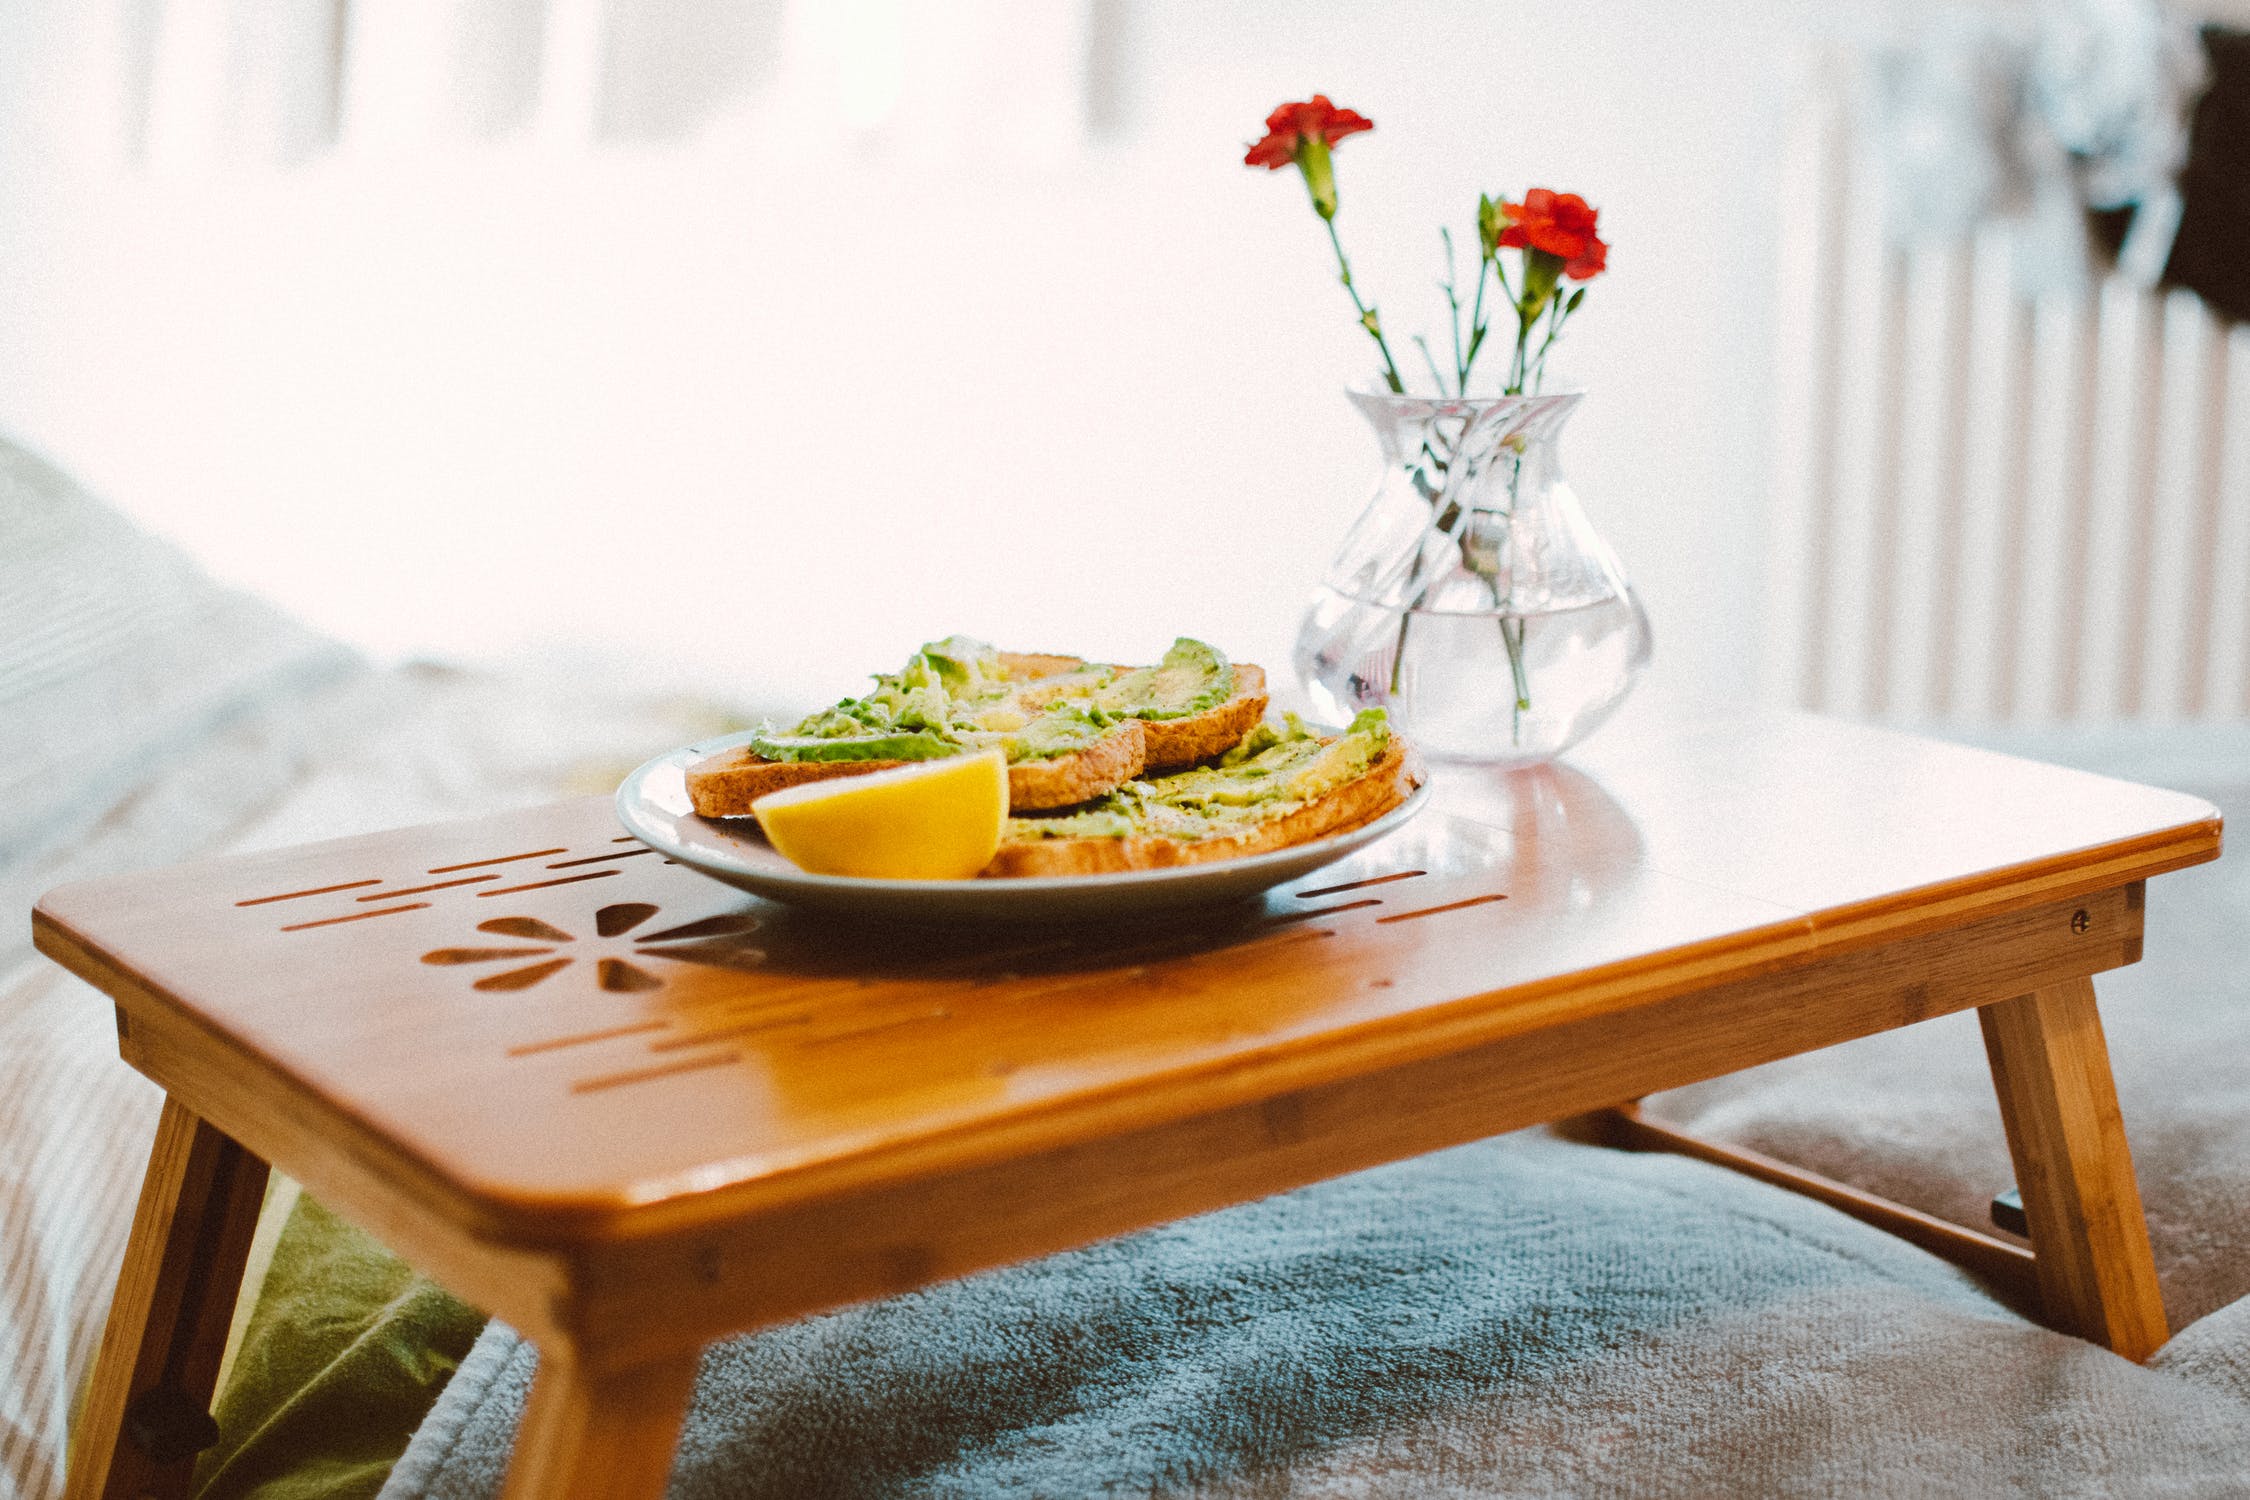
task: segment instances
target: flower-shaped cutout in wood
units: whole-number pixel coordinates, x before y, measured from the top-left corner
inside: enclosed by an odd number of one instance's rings
[[[557,948],[580,940],[573,934],[535,917],[504,916],[477,923],[477,931],[536,945],[441,948],[422,954],[422,963],[436,965],[477,965],[522,959],[536,960],[477,979],[472,987],[483,992],[529,989],[586,956],[593,960],[598,987],[617,994],[661,988],[665,979],[633,959],[660,959],[731,969],[754,969],[764,962],[764,951],[748,940],[760,921],[752,912],[727,913],[636,936],[630,936],[659,911],[657,905],[630,901],[603,906],[594,913],[596,938],[623,952],[557,954]]]

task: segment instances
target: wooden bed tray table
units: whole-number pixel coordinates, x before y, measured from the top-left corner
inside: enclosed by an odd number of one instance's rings
[[[2168,1336],[2090,979],[2140,956],[2145,879],[2218,855],[2219,816],[2196,798],[1812,717],[1781,717],[1602,738],[1570,764],[1513,774],[1444,769],[1433,808],[1370,850],[1242,907],[1105,930],[917,933],[816,921],[715,883],[624,837],[603,797],[83,883],[50,892],[34,915],[39,947],[115,999],[121,1055],[169,1094],[69,1476],[70,1497],[184,1495],[270,1162],[444,1285],[533,1338],[542,1358],[506,1492],[510,1497],[661,1494],[702,1346],[719,1337],[1053,1251],[1543,1121],[1623,1144],[1695,1150],[1817,1195],[1956,1258],[2053,1325],[2141,1359]],[[1642,1095],[1976,1006],[2030,1227],[2029,1245],[1945,1224],[1787,1167],[1675,1137],[1631,1108]]]

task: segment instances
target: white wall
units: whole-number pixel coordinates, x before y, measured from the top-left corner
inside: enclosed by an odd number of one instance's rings
[[[347,149],[284,168],[203,165],[119,174],[90,129],[51,130],[58,98],[99,99],[106,53],[67,0],[0,0],[0,425],[41,447],[224,574],[379,652],[481,657],[532,649],[599,650],[769,701],[825,697],[929,635],[964,629],[1010,643],[1133,657],[1185,630],[1283,666],[1302,597],[1372,481],[1373,447],[1338,393],[1371,367],[1298,184],[1239,165],[1269,106],[1320,88],[1379,122],[1338,151],[1346,241],[1394,331],[1436,327],[1437,222],[1465,236],[1476,193],[1542,184],[1586,193],[1616,248],[1558,364],[1593,393],[1564,450],[1577,486],[1647,592],[1659,639],[1653,695],[1723,701],[1752,692],[1758,626],[1771,128],[1796,54],[1821,13],[1812,0],[1519,0],[1519,4],[1132,4],[1102,129],[1059,155],[922,139],[906,118],[863,138],[810,131],[789,79],[689,139],[578,151],[536,137]]]

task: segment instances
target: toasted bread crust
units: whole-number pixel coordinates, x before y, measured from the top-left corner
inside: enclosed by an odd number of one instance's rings
[[[1146,764],[1146,730],[1141,721],[1127,720],[1117,725],[1092,745],[1066,756],[1011,763],[1008,769],[1011,810],[1043,810],[1068,806],[1098,797],[1141,774]]]
[[[1147,767],[1151,772],[1181,769],[1217,755],[1235,746],[1263,717],[1269,702],[1263,668],[1248,664],[1235,665],[1235,694],[1207,711],[1177,719],[1147,721]]]
[[[980,874],[988,879],[1097,874],[1166,867],[1225,859],[1288,847],[1365,824],[1395,807],[1424,779],[1417,760],[1403,742],[1395,738],[1365,774],[1283,816],[1238,835],[1195,841],[1150,836],[1112,839],[1017,840],[1004,843],[992,862]]]
[[[1263,717],[1268,704],[1266,678],[1262,668],[1252,664],[1235,665],[1235,692],[1225,701],[1199,713],[1171,719],[1146,719],[1146,769],[1152,773],[1182,769],[1232,749]],[[1065,663],[1052,671],[1031,674],[1027,681],[1051,680],[1048,689],[1028,688],[1020,698],[1029,707],[1042,707],[1068,688],[1068,679],[1080,671],[1112,672],[1126,669],[1110,666],[1097,667],[1063,658],[1018,658],[1003,656],[1004,661],[1030,660]]]
[[[1010,810],[1047,810],[1097,798],[1143,772],[1145,765],[1145,732],[1141,721],[1123,721],[1085,749],[1064,756],[1012,763],[1009,767]],[[751,816],[756,800],[789,787],[894,768],[911,763],[894,760],[827,762],[785,762],[763,759],[744,746],[688,766],[686,779],[691,805],[701,817]]]
[[[690,765],[684,775],[693,810],[703,817],[748,816],[755,800],[786,788],[839,777],[858,775],[898,767],[908,762],[892,760],[822,762],[779,762],[759,757],[745,745]]]

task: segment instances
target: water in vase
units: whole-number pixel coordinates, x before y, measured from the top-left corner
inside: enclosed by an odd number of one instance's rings
[[[1363,708],[1380,706],[1428,756],[1503,765],[1546,761],[1591,733],[1624,699],[1651,659],[1648,618],[1612,550],[1594,530],[1555,460],[1555,435],[1580,399],[1577,393],[1449,400],[1354,392],[1354,401],[1375,427],[1384,460],[1376,494],[1351,528],[1303,619],[1292,662],[1318,716],[1342,724]]]
[[[1543,762],[1593,731],[1624,699],[1650,655],[1650,632],[1639,605],[1630,592],[1595,602],[1519,615],[1399,610],[1361,603],[1324,586],[1306,616],[1293,662],[1318,718],[1341,724],[1365,707],[1387,706],[1394,722],[1430,757],[1505,765]]]

